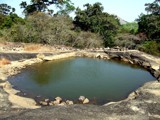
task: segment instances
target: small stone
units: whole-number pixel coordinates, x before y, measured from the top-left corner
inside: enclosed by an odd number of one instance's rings
[[[88,98],[84,98],[86,99],[83,101],[83,104],[85,104],[89,103],[89,99]]]
[[[134,62],[132,60],[128,60],[130,64],[134,64]],[[135,62],[136,63],[136,62]]]
[[[61,103],[58,101],[53,101],[51,102],[53,105],[57,105]]]
[[[74,104],[73,101],[68,100],[67,99],[66,104],[70,105],[73,105]]]
[[[43,100],[46,102],[47,102],[51,101],[48,99]]]
[[[85,99],[85,97],[84,96],[80,96],[79,98],[80,99],[78,100],[83,102]]]
[[[41,104],[39,105],[47,106],[49,104],[46,102],[42,101],[38,102]]]
[[[57,97],[54,99],[60,103],[62,100],[62,98],[61,97]]]
[[[67,104],[64,102],[61,103],[57,105],[64,106]]]
[[[50,106],[54,105],[50,102],[49,105]]]

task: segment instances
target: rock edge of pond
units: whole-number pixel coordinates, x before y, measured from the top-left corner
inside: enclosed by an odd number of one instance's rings
[[[131,119],[135,120],[140,119],[142,120],[153,119],[153,120],[160,119],[160,71],[159,67],[160,63],[160,59],[158,58],[136,50],[120,51],[103,50],[99,51],[84,50],[80,51],[76,51],[56,54],[52,53],[35,53],[31,54],[23,53],[6,53],[1,57],[6,57],[13,58],[12,56],[17,59],[15,61],[11,61],[11,64],[6,65],[0,68],[0,114],[3,114],[0,118],[5,119],[22,119],[24,115],[26,119],[32,118],[31,119],[37,118],[35,119],[59,119],[64,118],[69,120],[80,119],[127,119],[125,120]],[[157,78],[157,81],[148,82],[138,89],[130,94],[127,99],[116,102],[111,102],[106,104],[102,106],[88,105],[80,105],[62,106],[64,107],[59,106],[40,108],[33,99],[22,97],[15,94],[19,91],[13,89],[7,80],[8,77],[18,74],[22,69],[29,65],[36,63],[53,60],[60,59],[68,57],[73,57],[78,56],[90,57],[100,59],[116,59],[121,60],[127,63],[133,64],[137,64],[143,67],[148,70],[151,74]],[[23,55],[28,58],[22,57]],[[43,114],[37,114],[41,112]],[[34,109],[36,110],[29,110]]]

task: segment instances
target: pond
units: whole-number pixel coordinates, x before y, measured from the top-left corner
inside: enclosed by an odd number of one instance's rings
[[[37,64],[30,66],[25,69],[19,74],[10,78],[9,80],[14,87],[19,90],[31,97],[36,98],[38,95],[44,98],[48,98],[52,99],[58,96],[62,97],[63,99],[76,100],[81,96],[84,96],[88,98],[96,104],[102,104],[106,103],[110,101],[116,101],[121,100],[127,97],[130,93],[138,88],[144,84],[144,83],[155,79],[149,72],[144,69],[140,68],[140,67],[113,61],[103,60],[88,58],[81,58],[77,57],[73,58],[62,59],[48,62],[46,62]]]

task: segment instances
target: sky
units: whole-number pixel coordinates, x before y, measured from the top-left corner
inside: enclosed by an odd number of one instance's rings
[[[87,3],[93,4],[97,2],[103,3],[102,4],[104,8],[104,12],[105,12],[116,15],[125,20],[125,21],[132,22],[136,19],[137,19],[140,14],[142,13],[146,14],[145,9],[144,3],[151,3],[155,0],[70,0],[74,3],[75,7],[79,7],[84,10],[83,5]],[[14,7],[16,9],[16,13],[20,16],[23,16],[22,11],[24,10],[20,9],[20,8],[19,4],[23,1],[28,1],[26,2],[30,3],[30,0],[0,0],[0,4],[2,3],[6,3],[12,7]],[[71,15],[73,16],[74,14],[72,13]]]

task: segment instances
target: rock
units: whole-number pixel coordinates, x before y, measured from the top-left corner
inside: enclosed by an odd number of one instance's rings
[[[103,59],[105,57],[102,55],[100,55],[100,58]]]
[[[158,80],[159,83],[160,81],[160,77],[156,80]]]
[[[4,88],[11,89],[12,87],[12,85],[7,81],[4,86]]]
[[[43,100],[48,103],[49,103],[50,100],[48,99]]]
[[[84,96],[80,96],[79,99],[79,101],[83,102],[85,99],[85,97]]]
[[[151,66],[149,62],[143,62],[142,65],[144,68],[149,68]]]
[[[154,70],[159,70],[159,65],[157,64],[151,64],[151,68]]]
[[[101,58],[101,56],[98,52],[98,55],[97,53],[95,57],[97,58]]]
[[[49,106],[52,106],[53,105],[50,101],[49,104]]]
[[[111,55],[110,53],[110,58],[113,59],[120,59],[120,56],[116,54],[112,53]]]
[[[83,104],[85,104],[89,103],[89,99],[88,98],[84,98],[86,99],[83,101]]]
[[[40,103],[39,101],[40,105],[47,106],[48,104],[48,103],[44,101],[40,101]]]
[[[63,102],[57,105],[63,106],[68,105],[64,102]]]
[[[154,75],[157,79],[158,78],[160,77],[160,71],[154,71]]]
[[[66,103],[68,105],[73,105],[74,104],[73,101],[67,100]]]
[[[41,53],[39,53],[38,55],[37,53],[37,58],[42,59],[42,61],[45,57],[45,55]]]
[[[139,60],[137,59],[133,59],[133,62],[136,64],[140,63],[139,62]],[[130,61],[131,61],[131,60],[130,59]]]
[[[51,101],[52,106],[53,105],[57,105],[61,103],[58,101]]]
[[[60,103],[62,100],[62,98],[60,97],[56,97],[55,100]]]
[[[104,59],[110,59],[109,56],[105,56],[107,55],[103,56]]]
[[[126,58],[122,57],[121,60],[125,62],[129,62],[130,61]]]

